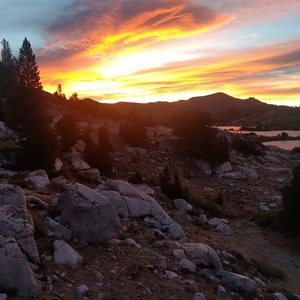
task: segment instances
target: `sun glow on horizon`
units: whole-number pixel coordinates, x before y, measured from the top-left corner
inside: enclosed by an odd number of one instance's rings
[[[150,3],[142,3],[136,0],[120,2],[118,7],[114,1],[105,4],[101,1],[95,2],[88,0],[82,8],[75,0],[74,9],[83,9],[81,26],[75,25],[67,18],[57,25],[52,26],[49,43],[39,50],[40,66],[44,88],[50,92],[55,92],[58,83],[62,85],[64,93],[68,96],[75,92],[82,98],[88,97],[107,102],[131,101],[136,102],[173,101],[219,92],[223,92],[237,98],[246,98],[253,97],[268,103],[283,105],[300,106],[300,47],[299,30],[293,24],[300,19],[300,2],[289,0],[291,6],[283,12],[283,6],[276,2],[271,6],[264,0],[259,3],[253,12],[244,9],[252,5],[245,0],[244,5],[232,4],[231,9],[225,9],[226,5],[218,5],[219,1],[214,4],[205,0],[200,3],[190,0],[174,0],[170,1],[154,0]],[[294,35],[288,30],[287,24],[293,25]],[[275,30],[281,35],[281,40],[274,34]],[[268,19],[265,15],[269,9]]]

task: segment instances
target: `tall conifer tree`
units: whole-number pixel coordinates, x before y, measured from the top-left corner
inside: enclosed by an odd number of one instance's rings
[[[18,83],[26,87],[40,89],[42,89],[38,67],[30,42],[25,38],[19,52],[18,63],[18,68],[17,77]]]
[[[1,55],[1,60],[4,65],[9,66],[13,64],[13,60],[12,51],[8,41],[4,39],[1,42],[2,46]]]

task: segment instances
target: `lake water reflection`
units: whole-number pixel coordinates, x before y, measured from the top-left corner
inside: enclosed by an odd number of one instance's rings
[[[300,137],[300,130],[284,130],[264,131],[239,131],[240,127],[238,126],[218,126],[218,128],[241,134],[245,134],[254,133],[257,135],[270,137],[271,136],[277,136],[282,134],[282,132],[288,133],[287,134],[291,137]],[[300,140],[286,140],[282,141],[274,141],[264,142],[263,144],[267,146],[268,145],[273,145],[287,150],[291,150],[296,147],[300,147]]]

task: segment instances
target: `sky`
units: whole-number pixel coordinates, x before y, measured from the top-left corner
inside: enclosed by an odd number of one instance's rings
[[[25,36],[30,41],[35,52],[44,89],[54,93],[58,83],[62,85],[63,92],[68,96],[76,91],[81,99],[87,97],[108,102],[127,101],[141,102],[158,101],[172,101],[219,92],[223,92],[238,98],[254,97],[264,102],[281,105],[300,106],[300,0],[108,0],[0,0],[0,38],[8,40],[16,56]]]

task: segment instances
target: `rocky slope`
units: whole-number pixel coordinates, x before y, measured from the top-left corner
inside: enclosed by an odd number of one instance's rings
[[[84,161],[83,154],[85,144],[79,140],[56,166],[68,165],[70,172],[68,178],[62,176],[49,179],[45,171],[19,173],[1,170],[0,199],[0,299],[148,299],[284,299],[288,296],[299,300],[300,257],[295,254],[296,244],[278,233],[260,228],[251,221],[253,213],[259,211],[278,210],[281,206],[280,187],[290,181],[291,167],[297,163],[288,152],[271,146],[262,157],[245,157],[232,151],[230,161],[213,169],[202,161],[194,162],[182,159],[175,155],[169,143],[172,136],[167,128],[157,127],[155,137],[158,146],[150,149],[132,148],[116,143],[113,155],[115,175],[109,179],[102,177],[97,169],[93,169]],[[183,183],[194,197],[193,202],[188,203],[183,199],[168,199],[162,194],[158,185],[158,177],[166,163],[179,172]],[[127,182],[134,171],[140,171],[145,180],[145,184],[135,185]],[[118,124],[109,123],[113,139]]]

